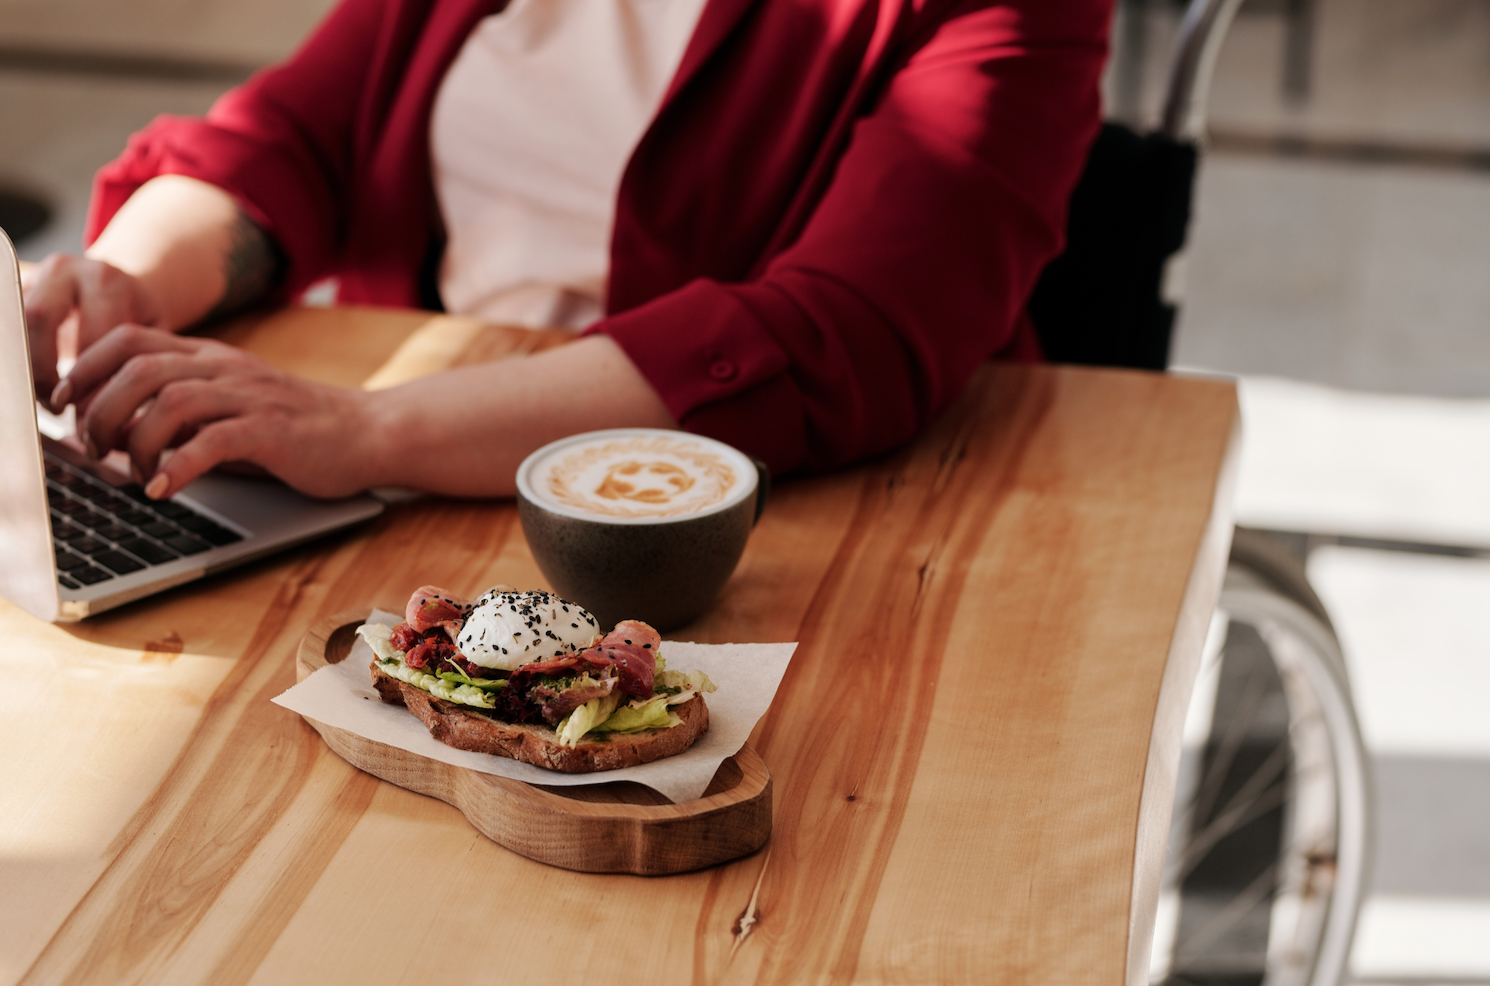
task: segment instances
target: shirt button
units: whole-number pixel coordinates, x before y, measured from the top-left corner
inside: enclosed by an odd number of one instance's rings
[[[718,359],[711,364],[709,371],[710,375],[717,381],[724,382],[731,380],[737,375],[737,368],[734,362],[727,359]]]

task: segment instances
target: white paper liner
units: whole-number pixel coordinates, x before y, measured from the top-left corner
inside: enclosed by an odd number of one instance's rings
[[[624,780],[647,785],[678,804],[701,797],[722,761],[738,751],[769,707],[797,643],[709,645],[665,640],[659,649],[671,671],[703,670],[718,688],[707,696],[711,726],[692,746],[681,754],[633,767],[585,774],[560,773],[503,757],[454,749],[432,738],[423,723],[405,708],[381,701],[372,684],[369,666],[375,655],[359,636],[346,660],[324,667],[272,701],[301,715],[381,743],[453,765],[529,783],[553,786],[574,786]],[[396,626],[403,617],[375,609],[367,621]]]

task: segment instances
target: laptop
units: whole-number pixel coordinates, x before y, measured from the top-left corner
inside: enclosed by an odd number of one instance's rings
[[[71,622],[377,516],[385,505],[368,494],[330,502],[303,496],[277,481],[207,474],[167,500],[150,501],[139,484],[40,432],[20,286],[18,259],[9,238],[0,230],[0,595],[46,621]]]

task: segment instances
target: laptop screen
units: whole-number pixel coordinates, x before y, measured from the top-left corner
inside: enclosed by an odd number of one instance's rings
[[[46,621],[57,618],[59,603],[57,576],[53,553],[28,342],[25,326],[17,256],[8,238],[0,230],[0,595]]]

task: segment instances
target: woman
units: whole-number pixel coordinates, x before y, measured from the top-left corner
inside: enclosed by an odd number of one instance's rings
[[[81,431],[94,451],[126,448],[153,496],[168,496],[217,463],[251,461],[310,494],[337,495],[372,485],[404,485],[457,495],[508,495],[517,462],[537,445],[578,430],[633,425],[686,428],[726,440],[782,471],[830,468],[904,443],[956,394],[983,359],[1039,357],[1022,305],[1042,267],[1060,250],[1066,203],[1099,120],[1098,85],[1110,6],[1103,0],[517,0],[504,12],[501,0],[345,0],[290,61],[221,98],[205,120],[159,119],[97,178],[86,258],[49,257],[27,281],[27,312],[40,388],[53,383],[52,361],[74,325],[81,358],[51,396],[54,406],[83,401]],[[287,297],[330,275],[345,302],[445,306],[496,320],[584,327],[580,341],[524,360],[463,369],[373,395],[296,381],[227,346],[171,333],[257,300]]]

